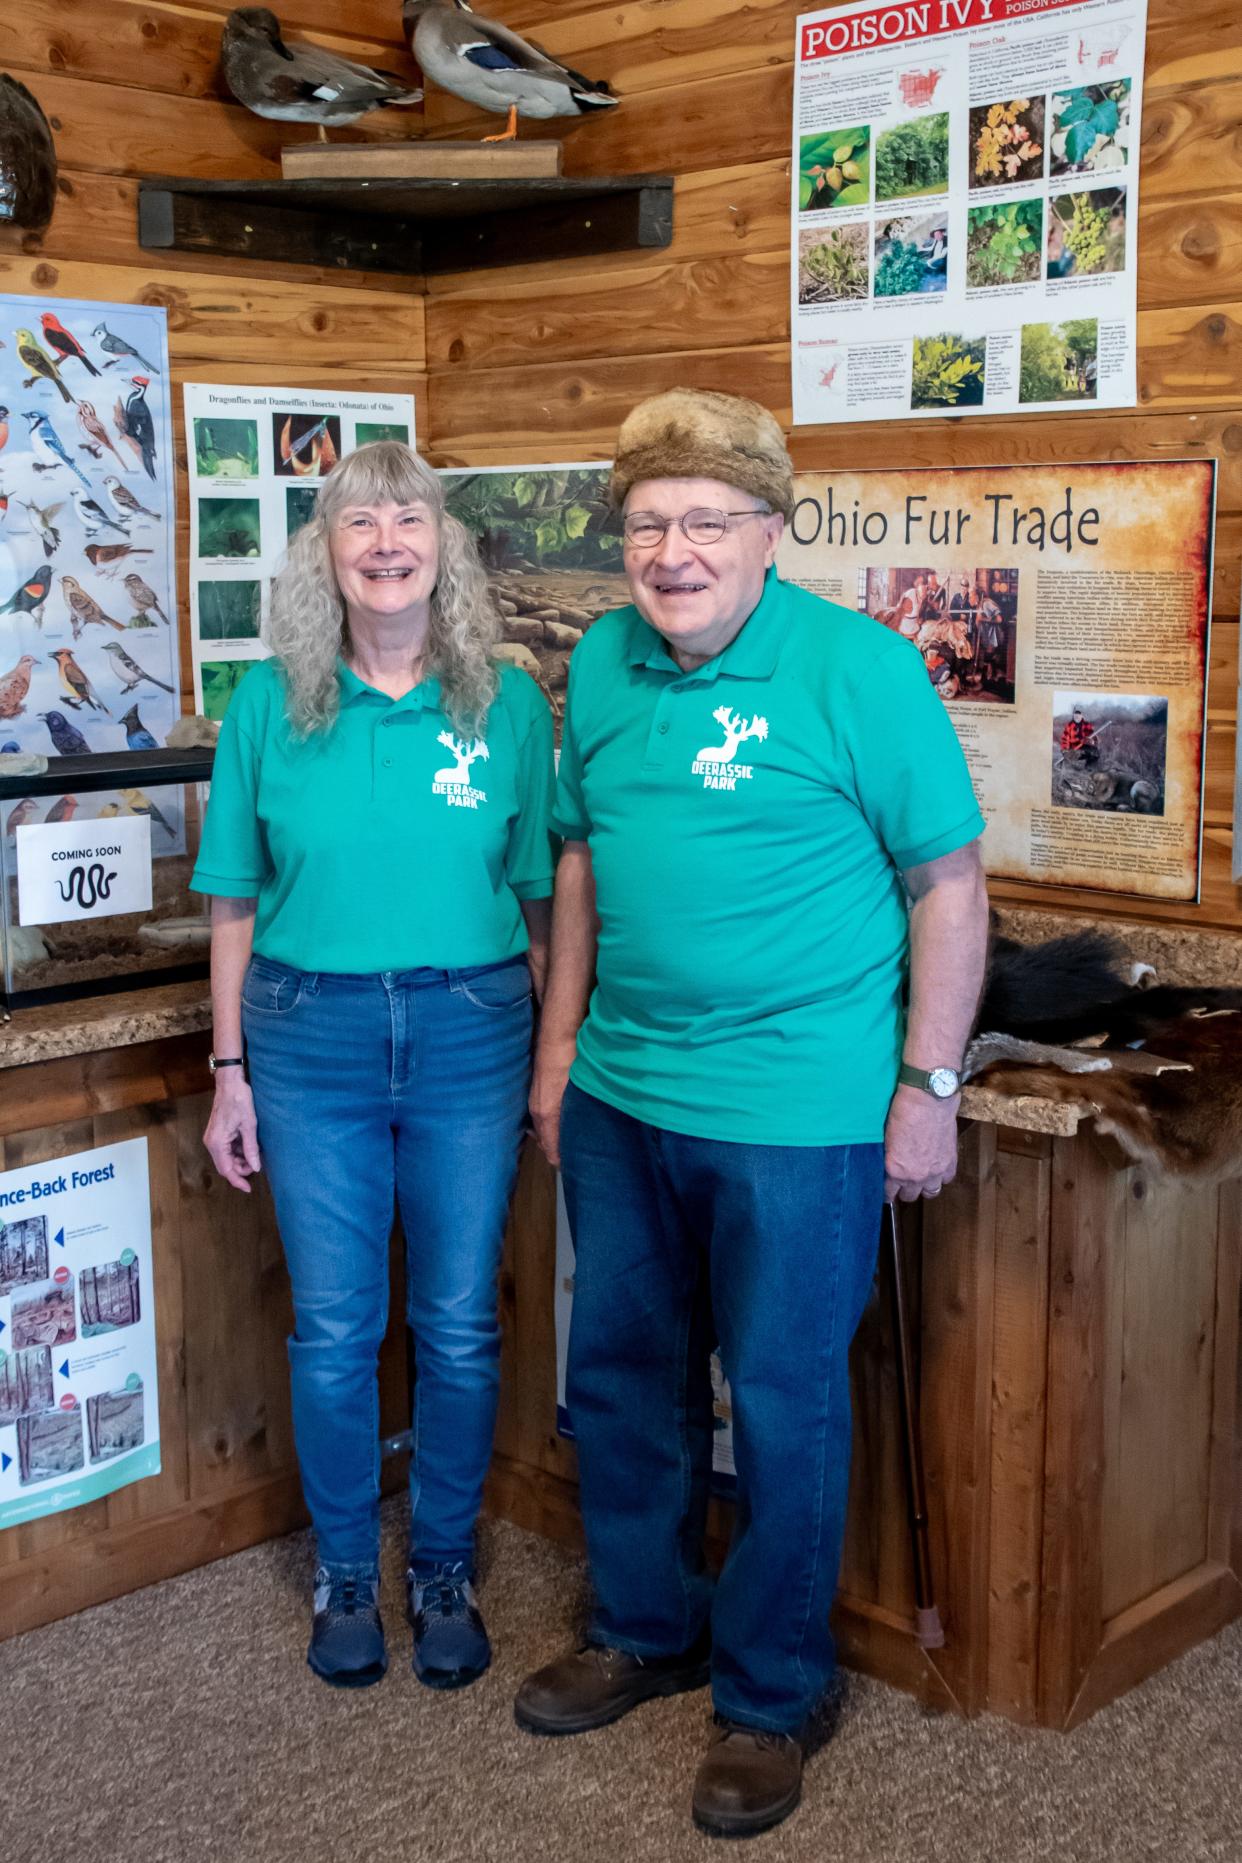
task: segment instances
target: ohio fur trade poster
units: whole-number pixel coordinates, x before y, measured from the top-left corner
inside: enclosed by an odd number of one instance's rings
[[[1199,460],[799,475],[797,505],[780,550],[781,573],[834,602],[869,615],[913,643],[963,745],[987,828],[982,850],[989,875],[1187,902],[1198,898],[1207,659],[1215,485],[1215,462]]]

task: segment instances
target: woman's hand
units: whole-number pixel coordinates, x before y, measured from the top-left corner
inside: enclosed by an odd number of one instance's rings
[[[237,1189],[249,1193],[249,1177],[262,1168],[257,1138],[257,1123],[250,1086],[241,1075],[241,1070],[231,1068],[217,1075],[213,1105],[204,1137],[204,1143],[219,1174]]]

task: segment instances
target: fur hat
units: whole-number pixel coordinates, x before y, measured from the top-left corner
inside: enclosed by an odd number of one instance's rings
[[[644,479],[706,478],[719,480],[768,503],[788,519],[794,507],[793,469],[780,426],[771,413],[752,400],[712,391],[676,388],[641,402],[621,424],[609,490],[614,507],[620,510],[632,485]]]

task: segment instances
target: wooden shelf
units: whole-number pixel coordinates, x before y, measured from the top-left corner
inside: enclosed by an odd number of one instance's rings
[[[639,175],[613,178],[549,178],[477,181],[346,179],[235,182],[148,176],[139,185],[139,244],[145,248],[403,274],[428,274],[558,258],[576,259],[636,248],[661,249],[671,242],[673,182],[669,175]]]

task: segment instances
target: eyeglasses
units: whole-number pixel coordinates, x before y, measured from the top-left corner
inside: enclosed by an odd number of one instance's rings
[[[639,512],[628,515],[623,522],[624,535],[627,542],[640,548],[654,547],[663,541],[671,525],[676,524],[690,542],[701,545],[710,545],[720,540],[728,528],[728,519],[771,514],[767,507],[752,507],[737,511],[725,511],[714,508],[695,508],[676,518],[663,517],[653,512]]]

